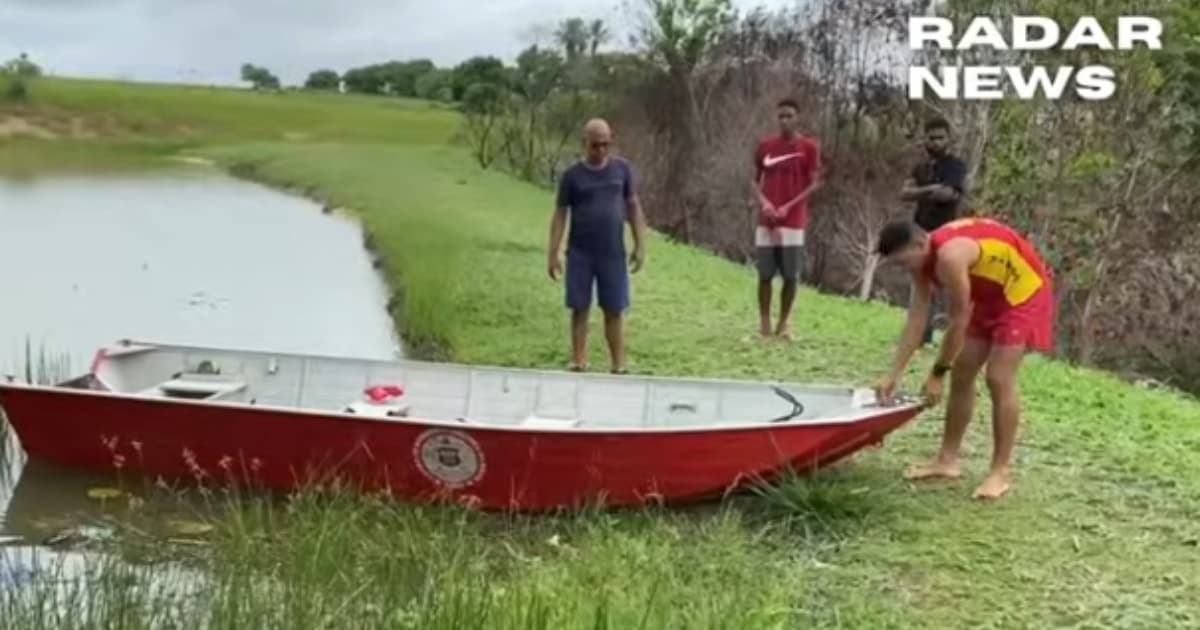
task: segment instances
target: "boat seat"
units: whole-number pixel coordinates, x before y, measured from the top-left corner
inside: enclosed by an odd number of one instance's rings
[[[573,428],[579,426],[579,420],[576,418],[554,418],[542,417],[532,414],[523,419],[520,426],[534,428],[558,429]]]
[[[162,395],[169,398],[180,398],[201,400],[220,398],[244,390],[247,386],[245,382],[225,377],[196,374],[177,375],[177,376],[161,383],[150,389],[147,393]]]

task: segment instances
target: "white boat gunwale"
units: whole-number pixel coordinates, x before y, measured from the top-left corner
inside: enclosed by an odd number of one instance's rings
[[[837,417],[777,422],[764,421],[754,422],[663,427],[647,427],[629,426],[620,428],[589,426],[564,427],[493,424],[424,418],[416,416],[384,418],[366,415],[350,415],[339,412],[297,407],[224,401],[192,400],[181,398],[159,398],[127,393],[69,388],[52,385],[31,385],[23,383],[0,383],[0,389],[29,390],[71,396],[113,398],[154,405],[191,406],[237,410],[248,412],[309,416],[335,421],[372,422],[389,425],[406,424],[443,428],[472,432],[492,431],[531,434],[557,433],[572,434],[596,434],[614,436],[626,434],[711,433],[756,429],[769,431],[853,424],[921,407],[918,403],[908,400],[890,406],[866,405],[857,408],[856,412]]]
[[[439,362],[408,358],[398,359],[379,359],[340,355],[229,347],[216,345],[208,346],[156,342],[142,340],[124,339],[103,348],[113,356],[129,353],[151,351],[158,349],[193,351],[207,351],[299,359],[313,359],[351,362],[376,365],[410,364],[416,366],[442,369],[449,368],[465,371],[557,376],[576,376],[589,379],[636,380],[676,384],[759,385],[775,384],[784,387],[820,392],[853,394],[867,389],[827,383],[809,383],[757,380],[746,378],[647,375],[635,374],[618,375],[605,372],[585,372],[575,373],[543,368],[513,367],[486,364],[480,365],[452,362]],[[112,353],[109,348],[118,348],[118,353]]]
[[[543,369],[426,361],[411,359],[377,359],[293,352],[154,342],[142,340],[122,339],[99,350],[92,369],[87,373],[53,385],[14,383],[0,383],[0,388],[51,391],[57,395],[114,398],[148,404],[187,405],[273,414],[291,414],[337,421],[360,421],[433,427],[472,432],[490,431],[529,434],[581,434],[610,436],[656,434],[709,434],[727,431],[763,430],[783,430],[854,424],[922,407],[915,400],[902,398],[892,405],[879,404],[872,390],[843,386],[711,377],[676,377],[645,375],[615,375],[603,373],[576,373]],[[613,380],[676,385],[714,385],[792,389],[821,394],[841,394],[856,402],[847,407],[847,413],[832,417],[798,418],[776,422],[770,420],[666,426],[555,426],[554,422],[527,424],[488,423],[485,417],[478,421],[420,417],[377,417],[302,406],[207,399],[159,398],[136,392],[120,391],[101,381],[107,390],[80,389],[63,385],[87,376],[98,378],[95,369],[105,358],[157,350],[188,352],[216,352],[270,359],[324,360],[350,362],[366,366],[394,366],[398,364],[465,372],[468,378],[478,374],[545,376],[583,381]]]

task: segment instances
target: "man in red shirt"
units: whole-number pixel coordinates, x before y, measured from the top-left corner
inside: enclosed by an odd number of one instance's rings
[[[984,217],[955,220],[929,232],[907,219],[891,223],[881,231],[876,251],[882,258],[905,266],[912,275],[913,298],[893,368],[877,387],[883,400],[889,400],[907,363],[921,343],[933,287],[942,288],[949,303],[951,321],[933,369],[923,388],[927,400],[935,405],[941,397],[941,380],[947,372],[952,374],[941,450],[934,462],[911,469],[906,476],[911,480],[960,477],[959,450],[974,409],[976,376],[986,363],[986,380],[993,404],[994,448],[990,473],[974,494],[978,498],[999,498],[1010,486],[1010,462],[1019,423],[1020,403],[1017,388],[1017,372],[1026,349],[1051,353],[1053,349],[1055,316],[1052,275],[1033,245],[1007,225]]]
[[[791,312],[804,265],[804,240],[808,219],[808,199],[817,187],[821,161],[819,144],[816,139],[799,134],[799,108],[795,100],[785,99],[777,104],[777,113],[780,129],[779,133],[761,140],[755,153],[755,179],[753,185],[760,209],[755,236],[759,282],[760,333],[765,337],[772,334],[770,311],[772,282],[776,275],[782,276],[780,319],[774,333],[783,338],[791,338]]]

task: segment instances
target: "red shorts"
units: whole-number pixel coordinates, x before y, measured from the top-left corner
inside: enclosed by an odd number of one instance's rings
[[[1012,307],[1006,304],[992,305],[980,303],[974,304],[971,318],[968,326],[967,335],[997,345],[1024,345],[1029,350],[1051,353],[1054,349],[1055,312],[1052,287],[1048,284],[1020,306]]]

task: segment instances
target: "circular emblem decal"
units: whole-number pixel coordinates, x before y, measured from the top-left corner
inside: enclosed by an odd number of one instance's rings
[[[475,482],[482,476],[484,468],[482,452],[477,443],[468,435],[455,431],[436,429],[425,432],[419,436],[414,445],[414,457],[419,468],[427,477],[451,487],[461,487]]]

